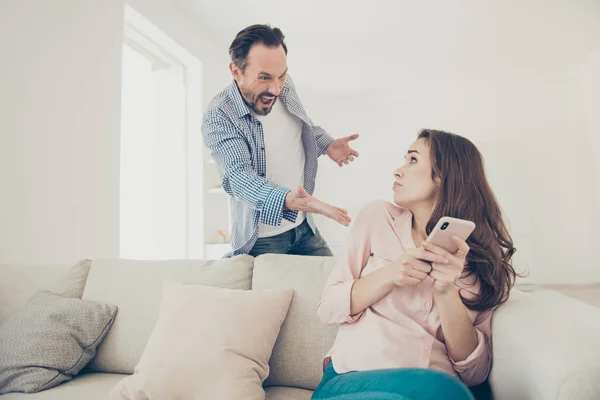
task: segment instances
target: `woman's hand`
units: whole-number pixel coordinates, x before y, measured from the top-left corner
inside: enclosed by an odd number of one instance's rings
[[[428,261],[441,266],[447,265],[449,261],[442,256],[422,248],[411,248],[406,251],[400,259],[388,266],[391,275],[391,279],[396,286],[416,285],[422,282],[432,270],[432,265],[424,261]]]
[[[448,262],[446,263],[433,262],[431,266],[433,270],[428,274],[435,279],[434,288],[438,293],[445,293],[454,288],[456,281],[461,277],[465,264],[466,257],[470,249],[467,243],[457,236],[453,236],[453,241],[458,245],[458,251],[452,254],[440,247],[428,242],[422,242],[422,248],[427,252],[441,257]]]

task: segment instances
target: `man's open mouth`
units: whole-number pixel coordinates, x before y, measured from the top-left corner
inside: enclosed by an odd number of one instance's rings
[[[261,103],[266,106],[270,106],[273,102],[275,98],[275,96],[271,95],[261,95],[260,98]]]

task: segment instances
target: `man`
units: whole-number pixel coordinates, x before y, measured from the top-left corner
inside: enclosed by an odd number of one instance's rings
[[[256,256],[266,253],[331,256],[331,251],[315,226],[312,214],[321,214],[348,227],[350,219],[346,211],[323,202],[313,196],[319,155],[326,153],[339,167],[354,160],[359,154],[350,148],[348,142],[357,138],[357,134],[335,140],[322,129],[310,121],[297,95],[292,81],[287,74],[287,49],[282,32],[267,25],[253,25],[239,32],[230,47],[232,83],[211,100],[203,117],[202,130],[205,145],[209,148],[220,172],[223,188],[231,196],[232,238],[233,250],[225,257],[241,254]]]

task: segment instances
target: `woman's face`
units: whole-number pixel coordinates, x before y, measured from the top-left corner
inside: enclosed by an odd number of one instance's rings
[[[413,210],[421,205],[434,206],[439,184],[439,178],[434,181],[432,178],[432,166],[430,156],[430,147],[427,141],[422,138],[414,142],[410,147],[405,157],[404,164],[393,172],[395,180],[393,185],[394,197],[394,202],[399,206]]]

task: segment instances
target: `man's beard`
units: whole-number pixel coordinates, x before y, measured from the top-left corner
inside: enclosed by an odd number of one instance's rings
[[[252,102],[247,101],[249,98],[252,99],[252,93],[244,93],[242,90],[244,100],[249,107],[258,115],[265,116],[269,114],[278,98],[279,97],[275,96],[268,92],[263,92],[258,95],[254,98]],[[260,99],[263,95],[270,96],[274,96],[270,106],[265,107],[262,103]]]

